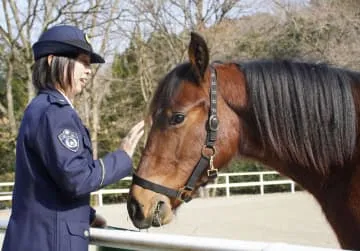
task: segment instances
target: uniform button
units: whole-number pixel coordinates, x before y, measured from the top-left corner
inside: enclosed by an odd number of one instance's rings
[[[84,236],[87,237],[89,237],[89,231],[87,230],[84,231]]]

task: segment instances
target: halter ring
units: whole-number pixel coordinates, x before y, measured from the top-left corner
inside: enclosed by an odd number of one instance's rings
[[[204,145],[202,149],[202,156],[208,159],[209,159],[216,155],[216,150],[215,146],[208,146]],[[211,152],[210,154],[206,154],[206,150],[208,150],[209,148]]]
[[[193,189],[186,188],[188,187],[184,187],[180,189],[179,188],[176,198],[177,199],[182,202],[188,202],[193,199],[192,198],[191,194],[192,190]]]

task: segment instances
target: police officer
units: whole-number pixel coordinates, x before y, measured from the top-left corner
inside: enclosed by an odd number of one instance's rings
[[[77,28],[72,26],[56,26],[44,32],[33,46],[35,62],[33,70],[33,83],[39,94],[33,99],[26,109],[21,124],[17,140],[15,186],[14,186],[12,210],[3,246],[3,251],[67,251],[71,250],[82,251],[88,250],[89,234],[89,226],[106,226],[106,221],[89,206],[90,193],[116,181],[130,174],[132,166],[131,157],[138,141],[143,133],[143,122],[137,124],[123,142],[119,150],[113,152],[98,160],[93,160],[92,147],[88,131],[80,119],[72,104],[74,97],[81,92],[92,75],[90,65],[94,63],[104,63],[104,59],[94,52],[85,34]]]

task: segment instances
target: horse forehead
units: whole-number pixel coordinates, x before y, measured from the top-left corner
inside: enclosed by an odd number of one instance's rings
[[[206,95],[203,89],[197,84],[186,81],[183,81],[175,98],[174,101],[175,104],[186,104],[198,101]]]

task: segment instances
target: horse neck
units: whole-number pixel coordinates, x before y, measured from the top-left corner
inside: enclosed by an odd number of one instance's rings
[[[258,161],[271,168],[278,171],[282,174],[291,178],[307,190],[315,194],[321,189],[321,185],[324,179],[326,174],[320,173],[313,169],[304,167],[297,163],[291,162],[278,157],[274,149],[259,139],[259,132],[256,132],[255,121],[251,121],[252,117],[247,108],[248,99],[247,94],[246,80],[244,75],[237,64],[231,63],[216,66],[218,81],[218,88],[224,103],[229,108],[224,110],[231,110],[233,114],[231,116],[229,111],[226,111],[226,118],[222,118],[220,113],[220,123],[224,124],[223,120],[227,119],[234,114],[236,114],[240,130],[240,135],[232,133],[238,140],[237,152],[240,156]],[[233,128],[227,128],[227,130],[233,130]]]
[[[288,160],[278,156],[277,152],[266,142],[262,142],[257,131],[254,121],[251,121],[252,117],[248,112],[246,108],[246,104],[248,99],[246,95],[246,83],[244,75],[236,66],[231,64],[217,68],[219,79],[219,87],[222,98],[227,105],[238,117],[239,125],[240,129],[238,145],[238,151],[240,156],[258,161],[271,168],[292,179],[298,184],[311,193],[319,203],[325,215],[336,234],[342,247],[350,249],[360,249],[360,240],[358,237],[360,234],[360,201],[359,197],[360,193],[360,164],[355,164],[360,162],[360,150],[355,153],[351,162],[340,166],[333,165],[324,171],[296,162],[296,160]],[[355,149],[360,149],[359,143]]]

